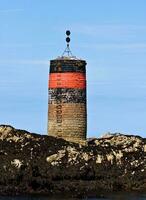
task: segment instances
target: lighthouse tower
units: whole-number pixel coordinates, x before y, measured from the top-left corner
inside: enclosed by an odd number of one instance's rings
[[[48,113],[48,135],[62,138],[69,141],[80,143],[84,142],[86,140],[87,122],[86,96],[86,60],[79,59],[72,55],[69,45],[70,41],[70,31],[66,31],[66,38],[67,46],[62,56],[50,61],[49,86],[48,91],[49,89]]]

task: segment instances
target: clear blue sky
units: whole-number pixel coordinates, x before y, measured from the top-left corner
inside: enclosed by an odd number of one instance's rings
[[[140,0],[69,0],[1,0],[0,3],[0,124],[10,124],[18,128],[25,129],[29,131],[44,134],[47,132],[47,124],[48,90],[47,86],[48,80],[49,60],[62,54],[65,47],[65,30],[70,29],[72,33],[71,36],[71,47],[73,54],[86,60],[88,64],[87,67],[88,92],[88,137],[95,136],[99,136],[106,132],[116,132],[136,134],[146,136],[146,0]]]

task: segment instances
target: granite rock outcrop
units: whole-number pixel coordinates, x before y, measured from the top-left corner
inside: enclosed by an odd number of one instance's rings
[[[40,193],[52,195],[53,194],[68,194],[74,196],[82,196],[95,195],[102,191],[114,191],[118,190],[127,191],[142,191],[146,190],[146,139],[138,136],[118,134],[108,134],[101,138],[88,139],[86,145],[83,145],[70,142],[50,136],[31,133],[24,130],[20,130],[6,125],[0,125],[0,194],[12,194],[35,193]]]

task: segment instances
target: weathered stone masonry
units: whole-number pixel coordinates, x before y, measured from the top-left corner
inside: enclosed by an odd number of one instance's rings
[[[86,138],[87,121],[86,100],[86,61],[82,60],[73,59],[68,57],[62,57],[58,59],[51,60],[50,64],[49,85],[49,98],[48,125],[48,134],[54,136],[63,138],[70,141],[77,142],[83,142]]]

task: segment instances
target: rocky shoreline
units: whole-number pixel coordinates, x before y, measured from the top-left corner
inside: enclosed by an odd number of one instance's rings
[[[64,194],[74,196],[94,196],[98,195],[104,191],[136,191],[141,192],[146,190],[146,139],[138,136],[117,134],[115,135],[108,135],[102,138],[88,140],[86,145],[81,145],[53,137],[31,133],[23,130],[19,130],[7,125],[0,125],[0,195],[32,194],[31,193],[52,195],[55,194]]]

